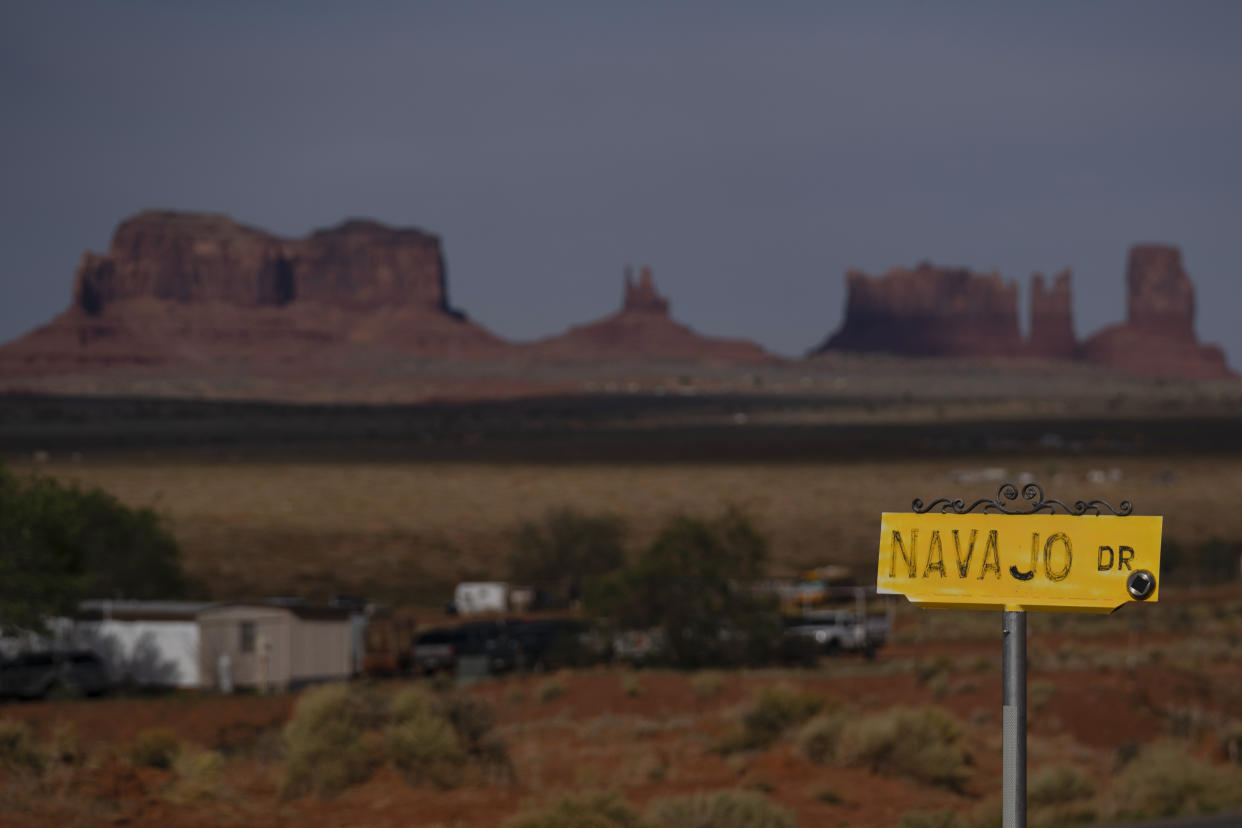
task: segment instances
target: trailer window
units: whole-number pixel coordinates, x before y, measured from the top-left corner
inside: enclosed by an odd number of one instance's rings
[[[240,626],[240,651],[243,653],[253,653],[255,649],[256,629],[256,624],[252,621],[243,621]]]

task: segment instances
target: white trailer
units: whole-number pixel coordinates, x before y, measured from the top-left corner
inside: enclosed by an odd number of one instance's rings
[[[189,688],[199,686],[199,626],[195,616],[210,603],[171,601],[123,601],[94,600],[82,602],[69,634],[73,646],[94,651],[106,662],[113,681],[141,686]]]

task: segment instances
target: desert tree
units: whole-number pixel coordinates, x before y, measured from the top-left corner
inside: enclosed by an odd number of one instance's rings
[[[568,606],[579,600],[586,582],[616,570],[625,562],[624,544],[626,529],[624,521],[617,516],[606,514],[588,514],[566,507],[549,511],[538,520],[522,521],[512,533],[512,551],[508,560],[509,577],[512,581],[537,586],[557,605]]]
[[[83,598],[148,599],[185,597],[193,588],[181,570],[178,545],[151,509],[131,509],[101,490],[67,486],[44,476],[21,480],[0,465],[0,629],[40,629],[46,617],[70,613]]]

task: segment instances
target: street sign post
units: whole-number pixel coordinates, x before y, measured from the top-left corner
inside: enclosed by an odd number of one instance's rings
[[[1020,491],[1012,484],[1002,484],[995,497],[967,503],[961,499],[913,500],[912,512],[882,514],[876,592],[903,595],[922,608],[1002,610],[1003,653],[1002,721],[1003,735],[1003,828],[1026,828],[1026,610],[1108,613],[1131,601],[1158,601],[1162,517],[1132,515],[1132,503],[1123,500],[1118,509],[1103,500],[1076,501],[1072,507],[1059,500],[1045,498],[1041,486],[1028,482]]]

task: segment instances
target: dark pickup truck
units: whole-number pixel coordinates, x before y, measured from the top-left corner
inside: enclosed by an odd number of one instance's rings
[[[95,652],[83,650],[68,651],[48,651],[24,653],[8,660],[0,661],[0,697],[38,699],[54,694],[95,696],[105,692],[112,686],[106,665]]]
[[[412,663],[417,671],[427,674],[455,669],[460,657],[485,656],[487,673],[496,674],[519,670],[548,669],[571,666],[584,666],[606,660],[610,654],[606,643],[588,622],[568,619],[526,620],[499,619],[465,623],[458,626],[430,629],[415,637],[412,654]]]

